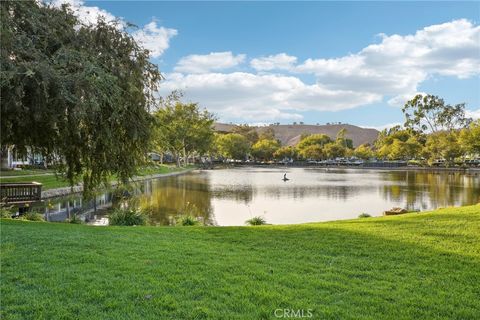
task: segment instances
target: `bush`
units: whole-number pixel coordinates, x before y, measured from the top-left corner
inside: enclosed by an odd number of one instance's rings
[[[129,209],[115,209],[109,216],[109,225],[126,226],[143,225],[147,225],[147,216],[141,212],[135,209]]]
[[[259,216],[257,216],[245,221],[246,224],[251,226],[264,225],[266,224],[266,220],[263,218]]]
[[[0,218],[12,218],[13,214],[12,209],[11,207],[7,208],[8,207],[0,207]]]
[[[193,226],[200,225],[200,221],[195,217],[191,215],[182,215],[176,218],[176,225],[187,226]]]
[[[193,204],[189,202],[187,202],[184,208],[179,212],[179,216],[176,218],[175,225],[188,226],[202,225],[201,221],[199,221],[197,217],[200,216],[200,212],[198,208]]]
[[[28,220],[31,221],[44,221],[44,215],[34,211],[29,211],[22,215],[22,219]]]
[[[357,217],[362,218],[366,218],[371,217],[371,215],[367,213],[362,213]]]

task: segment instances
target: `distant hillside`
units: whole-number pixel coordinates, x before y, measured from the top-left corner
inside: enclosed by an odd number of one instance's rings
[[[282,145],[296,145],[300,140],[301,135],[305,133],[310,134],[325,134],[334,139],[339,131],[344,128],[347,130],[347,138],[352,139],[353,143],[355,147],[365,143],[373,143],[377,137],[379,132],[375,129],[367,129],[352,125],[346,124],[318,125],[303,125],[300,124],[296,125],[273,125],[266,127],[255,127],[258,133],[267,128],[271,128],[274,130],[276,138],[282,142]],[[215,123],[215,130],[219,132],[231,132],[235,125],[231,124]]]

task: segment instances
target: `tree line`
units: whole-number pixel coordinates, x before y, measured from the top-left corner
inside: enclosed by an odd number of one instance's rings
[[[431,165],[438,161],[442,162],[447,166],[480,156],[480,120],[473,121],[465,115],[465,104],[450,105],[445,103],[443,99],[433,95],[417,95],[411,100],[407,102],[402,110],[405,116],[405,122],[403,126],[397,126],[381,131],[373,144],[363,144],[354,148],[352,140],[347,138],[345,129],[340,130],[335,139],[323,134],[302,135],[297,145],[293,146],[281,146],[280,141],[275,139],[273,129],[267,127],[262,133],[258,134],[255,129],[246,125],[236,126],[231,134],[216,134],[214,150],[217,154],[229,159],[244,160],[251,158],[264,161],[289,159],[302,160],[322,160],[349,157],[354,157],[365,160],[373,159],[386,160],[400,160],[405,161],[414,160],[421,164]]]

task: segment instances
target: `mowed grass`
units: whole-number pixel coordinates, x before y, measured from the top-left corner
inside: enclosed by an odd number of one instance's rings
[[[3,319],[275,319],[275,310],[280,309],[311,310],[314,319],[480,319],[480,205],[467,207],[442,209],[429,213],[288,226],[226,227],[107,227],[1,220],[1,310]]]
[[[69,187],[70,185],[68,181],[50,171],[45,170],[45,172],[41,174],[41,170],[25,170],[26,172],[20,171],[1,171],[0,183],[37,182],[42,183],[42,190],[46,190],[58,188]],[[137,177],[156,174],[162,174],[185,170],[189,168],[178,168],[174,166],[160,165],[156,166],[144,167],[138,170]],[[110,180],[113,182],[117,179],[113,176]]]

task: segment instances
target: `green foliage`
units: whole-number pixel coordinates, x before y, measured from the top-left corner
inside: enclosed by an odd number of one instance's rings
[[[435,95],[426,95],[418,94],[411,100],[406,103],[402,110],[406,118],[405,127],[411,129],[421,132],[429,131],[433,133],[445,130],[451,130],[467,126],[471,120],[465,116],[465,104],[463,103],[453,106],[445,104],[444,100]]]
[[[146,153],[153,119],[149,112],[155,101],[153,94],[156,90],[161,76],[156,66],[149,61],[148,51],[139,46],[127,31],[114,22],[107,22],[100,18],[96,24],[82,25],[67,6],[56,8],[28,0],[24,1],[1,1],[2,48],[1,53],[1,142],[3,146],[14,145],[20,153],[25,153],[27,147],[42,154],[50,161],[59,164],[59,169],[72,186],[82,178],[85,198],[89,198],[97,187],[115,173],[123,183],[133,175],[138,164],[142,163]]]
[[[173,92],[172,94],[162,101],[162,107],[156,111],[155,115],[156,119],[154,144],[159,146],[173,153],[177,160],[177,165],[180,165],[180,157],[183,157],[183,165],[187,165],[187,158],[195,153],[199,155],[204,155],[211,149],[214,138],[213,126],[214,116],[206,110],[201,111],[197,103],[191,103],[185,104],[180,101],[180,97],[177,92]]]
[[[279,160],[288,159],[292,159],[296,157],[296,150],[294,147],[290,146],[283,146],[276,150],[273,155],[274,158]]]
[[[191,215],[180,215],[182,216],[178,216],[176,220],[176,225],[183,226],[196,226],[200,224],[200,221],[195,217]]]
[[[362,218],[367,218],[371,217],[371,215],[367,213],[362,213],[357,217]]]
[[[228,134],[220,134],[216,135],[215,143],[217,151],[220,155],[228,159],[245,160],[246,157],[250,150],[250,144],[247,138],[241,134],[235,133]]]
[[[311,135],[302,135],[300,142],[296,145],[296,149],[299,156],[305,159],[314,159],[316,160],[323,159],[327,156],[323,148],[327,144],[333,142],[327,135],[323,134],[313,134]]]
[[[309,146],[314,145],[318,145],[322,147],[326,144],[332,142],[332,141],[329,136],[328,136],[324,134],[311,134],[313,135],[308,135],[303,137],[296,147],[300,151]]]
[[[422,153],[422,149],[424,145],[425,135],[408,129],[404,130],[399,125],[392,128],[383,130],[379,135],[375,143],[377,150],[377,155],[379,158],[393,160],[406,160],[419,157]]]
[[[273,140],[263,139],[265,140],[260,140],[255,143],[252,147],[251,152],[253,156],[257,159],[261,159],[267,161],[271,160],[272,159],[274,154],[280,147],[281,146],[279,141],[277,140]]]
[[[264,225],[266,224],[266,220],[263,217],[257,216],[255,217],[254,217],[245,221],[246,224],[251,226]]]
[[[4,206],[0,207],[0,218],[11,218],[13,214],[12,209],[12,207],[2,207]]]
[[[176,219],[175,223],[176,225],[187,226],[192,226],[199,225],[203,224],[196,218],[200,216],[200,212],[196,205],[192,203],[188,202],[187,202],[183,209],[179,212],[179,216]]]
[[[254,144],[259,140],[259,136],[255,128],[246,124],[244,125],[237,125],[232,129],[232,133],[235,133],[240,134],[246,138],[252,146]]]
[[[275,133],[273,128],[269,127],[263,127],[265,128],[261,128],[258,140],[275,140]]]
[[[338,143],[330,143],[325,145],[323,149],[326,156],[328,158],[333,159],[331,158],[343,157],[346,155],[347,149],[342,145]]]
[[[363,144],[359,146],[354,150],[354,156],[361,159],[367,160],[374,157],[376,155],[369,144]]]
[[[147,216],[142,212],[132,208],[128,208],[124,209],[119,208],[113,210],[109,215],[109,225],[121,226],[147,225]]]
[[[480,119],[471,123],[469,127],[464,129],[460,131],[459,141],[465,153],[471,155],[471,156],[480,155]]]
[[[337,134],[336,141],[337,143],[346,149],[353,149],[353,140],[348,138],[346,138],[347,133],[347,129],[346,128],[342,128]]]
[[[21,216],[21,218],[30,221],[44,221],[44,215],[34,211],[29,211],[27,212]]]
[[[455,131],[442,131],[428,135],[425,147],[425,153],[431,163],[435,161],[435,160],[444,159],[447,166],[453,165],[456,158],[462,156],[462,148],[458,141],[459,133]]]

